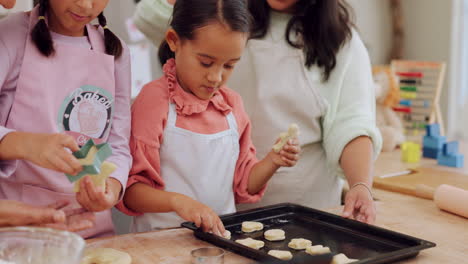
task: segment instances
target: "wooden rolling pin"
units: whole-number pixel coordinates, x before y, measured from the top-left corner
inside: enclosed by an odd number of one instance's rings
[[[468,191],[466,190],[449,185],[443,184],[435,188],[423,184],[419,184],[415,186],[414,195],[423,198],[433,200],[439,209],[449,212],[468,218]]]

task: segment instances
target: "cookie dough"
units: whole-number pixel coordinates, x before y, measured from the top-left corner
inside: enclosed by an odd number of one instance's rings
[[[270,229],[272,230],[267,230],[264,234],[265,239],[269,240],[270,241],[280,241],[285,239],[285,231],[284,231],[280,229]]]
[[[110,175],[112,173],[116,170],[117,166],[114,164],[110,162],[104,161],[101,166],[101,173],[99,174],[89,174],[89,175],[94,186],[102,189],[105,190],[106,186],[106,180]],[[80,190],[80,185],[81,181],[85,178],[81,178],[81,179],[75,182],[74,185],[74,192],[79,192]]]
[[[258,249],[263,248],[265,243],[263,241],[257,240],[251,238],[248,238],[244,239],[239,239],[235,241],[235,242],[254,249]]]
[[[317,255],[329,253],[332,251],[328,248],[330,247],[324,247],[321,245],[317,245],[313,246],[310,246],[306,247],[306,251],[305,252],[311,255]]]
[[[94,144],[89,150],[87,156],[81,159],[78,159],[79,163],[82,165],[92,165],[94,163],[95,157],[98,151],[98,149]]]
[[[94,248],[85,250],[83,259],[79,264],[131,264],[132,260],[130,255],[128,253],[120,251],[110,248]]]
[[[280,139],[281,140],[272,147],[273,151],[277,153],[280,152],[280,151],[290,138],[291,139],[297,137],[299,133],[299,130],[298,125],[293,123],[294,124],[290,124],[290,125],[287,132],[284,132],[279,135]]]
[[[282,260],[291,260],[293,256],[292,255],[290,251],[276,250],[271,250],[267,252],[269,253],[268,254]]]
[[[307,248],[307,247],[312,245],[312,241],[302,238],[294,238],[288,243],[288,247],[293,248],[291,249],[302,250]]]
[[[336,255],[335,255],[332,260],[331,264],[344,264],[351,263],[359,260],[355,259],[349,259],[345,254],[341,253]]]
[[[263,224],[259,222],[245,221],[242,224],[242,231],[248,233],[263,230]]]
[[[225,230],[224,234],[223,235],[224,238],[227,239],[231,239],[231,232],[229,230]]]

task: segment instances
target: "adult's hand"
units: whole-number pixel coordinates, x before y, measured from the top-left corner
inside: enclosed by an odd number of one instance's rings
[[[94,225],[94,216],[92,213],[84,211],[84,209],[80,209],[62,210],[70,203],[67,201],[60,201],[48,206],[35,206],[26,204],[22,202],[10,200],[0,200],[0,226],[30,226],[28,225],[48,227],[71,231],[73,232],[93,227]]]

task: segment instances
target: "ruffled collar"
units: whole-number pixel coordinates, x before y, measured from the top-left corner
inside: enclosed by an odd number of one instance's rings
[[[169,97],[170,101],[176,105],[176,110],[178,114],[186,116],[199,113],[206,111],[209,104],[212,103],[214,107],[225,115],[229,114],[233,110],[227,103],[222,95],[219,90],[215,92],[213,96],[208,100],[203,100],[190,93],[184,91],[177,81],[176,74],[176,67],[174,59],[169,59],[163,67],[163,71],[167,81],[169,92]]]

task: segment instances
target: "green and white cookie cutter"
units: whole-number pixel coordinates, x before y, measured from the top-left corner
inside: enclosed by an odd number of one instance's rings
[[[93,174],[101,174],[101,165],[106,159],[112,155],[112,149],[108,143],[104,143],[96,145],[92,139],[89,139],[86,144],[82,146],[80,150],[72,153],[77,159],[82,159],[86,158],[90,150],[94,147],[96,147],[97,151],[94,158],[93,163],[88,165],[83,165],[83,170],[76,175],[65,174],[70,182],[74,182],[77,181],[86,175]]]

